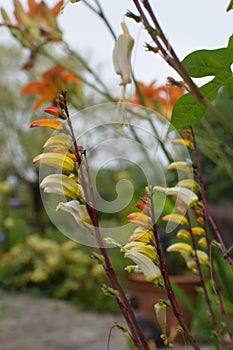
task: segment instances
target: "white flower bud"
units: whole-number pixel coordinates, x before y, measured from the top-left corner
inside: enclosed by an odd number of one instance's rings
[[[113,53],[113,61],[115,70],[117,74],[121,76],[122,82],[121,80],[121,85],[125,86],[126,84],[131,83],[131,63],[130,65],[131,55],[134,43],[134,40],[129,33],[127,28],[126,23],[122,22],[121,25],[123,30],[123,34],[120,35],[116,41]]]

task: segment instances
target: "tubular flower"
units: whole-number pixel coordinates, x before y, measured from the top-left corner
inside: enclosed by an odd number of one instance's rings
[[[197,273],[197,268],[195,259],[189,255],[185,254],[186,253],[181,253],[181,256],[184,258],[187,268],[193,272],[193,273]]]
[[[57,194],[64,195],[72,199],[78,199],[82,201],[83,201],[84,196],[83,195],[83,191],[81,185],[77,184],[72,178],[63,174],[53,174],[46,176],[41,183],[40,186],[44,191],[46,193],[53,193]]]
[[[131,63],[130,63],[132,51],[134,44],[134,40],[129,33],[127,28],[126,23],[122,22],[121,24],[123,32],[118,38],[115,45],[113,53],[113,61],[116,74],[120,75],[122,80],[121,81],[121,85],[125,86],[126,84],[131,83]]]
[[[183,146],[188,148],[192,148],[193,144],[191,143],[193,142],[187,139],[178,138],[180,139],[176,139],[172,140],[173,145],[174,144],[178,144],[183,145]]]
[[[203,237],[198,240],[198,245],[202,248],[207,248],[207,241],[205,237]]]
[[[192,179],[184,179],[180,181],[175,185],[178,187],[184,187],[189,189],[195,192],[195,193],[199,193],[200,191],[200,187],[198,183]]]
[[[135,212],[128,215],[128,221],[131,223],[144,227],[149,227],[151,223],[151,221],[150,217],[142,213],[138,212]]]
[[[163,340],[165,345],[172,346],[174,345],[170,343],[168,338],[167,335],[167,302],[161,299],[159,299],[157,303],[154,305],[154,309],[159,326],[161,330],[161,337]]]
[[[44,149],[51,148],[59,148],[63,150],[67,150],[72,146],[72,142],[70,138],[65,134],[64,133],[60,133],[57,135],[55,135],[49,138],[45,143],[43,147]]]
[[[74,200],[64,203],[63,202],[59,203],[55,211],[62,210],[72,215],[77,223],[82,227],[91,230],[93,229],[92,223],[87,211],[86,206],[81,204],[76,200]]]
[[[70,172],[74,171],[75,167],[75,164],[73,160],[69,157],[64,154],[51,152],[47,152],[49,153],[44,153],[40,154],[33,159],[33,163],[37,163],[50,166],[53,167],[69,172]]]
[[[153,231],[147,229],[139,226],[140,227],[137,227],[131,235],[128,240],[129,242],[133,241],[137,241],[142,242],[148,244],[152,243],[154,236]]]
[[[183,171],[188,173],[192,173],[193,171],[193,170],[192,166],[191,166],[185,162],[181,161],[177,161],[179,162],[175,162],[171,163],[168,167],[168,170],[175,170],[175,169]]]
[[[58,118],[65,119],[66,119],[64,115],[63,115],[61,110],[58,108],[54,106],[50,106],[52,107],[48,107],[44,109],[44,112],[48,114],[52,115]]]
[[[31,123],[30,128],[39,127],[47,127],[51,128],[55,130],[61,130],[63,127],[63,123],[57,120],[53,119],[45,118],[46,119],[42,119],[34,121]]]
[[[202,217],[199,217],[195,220],[199,223],[197,224],[204,226],[204,218]]]
[[[63,150],[60,148],[52,148],[54,149],[50,149],[49,152],[52,153],[60,154],[65,155],[73,160],[76,160],[76,155],[73,153],[65,151],[67,150]]]
[[[143,243],[143,242],[134,241],[129,243],[128,243],[122,247],[122,250],[123,252],[131,250],[136,251],[146,256],[151,260],[155,262],[158,259],[157,254],[153,246],[148,244]]]
[[[188,226],[188,222],[186,218],[182,215],[178,214],[169,214],[165,216],[161,219],[164,221],[169,221],[179,224],[186,226]]]
[[[181,239],[188,240],[190,239],[190,234],[188,230],[182,229],[181,230],[180,229],[176,235],[176,237]]]
[[[134,269],[135,272],[142,272],[144,275],[146,280],[155,284],[156,285],[160,285],[162,282],[162,278],[160,270],[151,260],[151,259],[146,256],[143,254],[134,250],[127,250],[124,255],[127,258],[131,259],[136,265]],[[133,268],[131,265],[130,269],[132,272]],[[126,270],[128,270],[127,267]]]
[[[192,230],[192,234],[201,236],[205,236],[206,234],[205,229],[201,227],[193,227]]]
[[[156,186],[153,189],[154,191],[158,191],[163,192],[167,195],[175,195],[177,196],[189,207],[193,206],[198,200],[198,198],[196,194],[189,189],[181,187],[176,187],[166,188],[158,186]]]
[[[196,250],[197,256],[199,261],[201,265],[209,265],[209,260],[208,256],[205,252],[200,250]],[[193,254],[194,256],[194,253]]]
[[[193,250],[191,246],[192,245],[186,244],[188,243],[184,243],[178,242],[180,243],[175,243],[171,245],[167,248],[167,252],[177,252],[185,254],[190,256],[191,255]]]

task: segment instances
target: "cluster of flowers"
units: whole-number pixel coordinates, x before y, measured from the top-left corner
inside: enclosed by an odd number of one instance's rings
[[[82,186],[80,182],[79,165],[77,159],[81,159],[85,151],[81,146],[75,147],[68,128],[65,122],[68,112],[64,105],[64,96],[62,92],[58,97],[57,103],[59,107],[52,106],[45,109],[45,112],[59,119],[47,118],[37,120],[31,123],[31,127],[45,127],[50,128],[54,131],[52,135],[45,143],[43,147],[43,152],[35,157],[33,163],[52,167],[60,170],[60,173],[51,174],[45,177],[40,184],[45,193],[51,193],[65,196],[68,201],[59,203],[56,210],[63,210],[71,214],[75,219],[78,224],[82,227],[91,227],[91,220],[88,214],[85,204],[85,200]]]
[[[175,187],[166,188],[154,185],[153,190],[155,196],[157,192],[162,192],[169,196],[175,196],[176,202],[171,214],[163,216],[163,221],[172,222],[179,228],[176,237],[176,242],[172,244],[167,248],[167,252],[173,252],[180,253],[185,260],[187,266],[192,272],[197,273],[197,258],[201,265],[209,265],[209,260],[208,255],[205,251],[207,247],[207,241],[206,232],[204,227],[203,206],[198,197],[200,190],[199,184],[193,179],[184,179],[178,182]],[[125,253],[125,257],[129,258],[135,262],[136,266],[129,266],[125,269],[129,272],[133,271],[143,273],[147,281],[153,282],[156,286],[163,286],[163,281],[161,275],[152,226],[153,224],[151,217],[147,197],[140,197],[143,203],[137,205],[139,212],[132,213],[128,216],[129,222],[138,225],[129,239],[129,242],[121,249]],[[171,170],[181,170],[189,174],[194,172],[193,167],[185,162],[172,162],[167,169]],[[182,138],[174,140],[174,143],[183,145],[190,148],[192,147],[192,142],[190,133],[186,130]],[[194,236],[198,237],[198,241],[194,240]]]

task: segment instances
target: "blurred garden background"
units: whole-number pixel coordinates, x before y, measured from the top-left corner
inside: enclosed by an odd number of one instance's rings
[[[0,287],[13,292],[27,292],[35,295],[67,300],[82,309],[104,312],[118,313],[117,305],[112,298],[104,294],[101,287],[107,282],[101,265],[96,262],[94,255],[95,249],[73,242],[64,236],[51,222],[44,209],[41,199],[38,181],[38,170],[31,162],[49,135],[49,131],[29,129],[30,123],[39,116],[43,116],[43,109],[56,98],[57,93],[62,89],[67,89],[69,102],[72,112],[97,104],[118,101],[120,93],[117,80],[116,87],[112,83],[113,71],[107,74],[103,65],[95,63],[95,71],[92,70],[92,63],[98,56],[90,45],[90,58],[86,47],[84,51],[77,51],[66,40],[67,33],[59,25],[62,20],[59,9],[62,3],[58,1],[45,1],[46,11],[41,11],[39,5],[29,9],[26,1],[11,1],[11,11],[5,7],[5,1],[0,1],[2,11],[0,31],[11,31],[10,45],[5,39],[0,41],[0,152],[1,156],[0,169]],[[208,201],[228,247],[232,246],[233,214],[232,194],[233,190],[233,147],[232,134],[222,124],[207,114],[206,117],[194,125],[200,152]],[[108,223],[113,227],[115,222],[126,222],[127,213],[133,211],[146,183],[139,170],[130,165],[120,170],[113,167],[107,167],[98,175],[98,187],[103,198],[111,201],[115,195],[115,182],[122,178],[133,179],[135,185],[133,198],[126,212],[117,213]],[[175,102],[184,93],[177,87],[166,87],[166,79],[154,73],[149,82],[147,76],[143,82],[141,72],[139,83],[146,102],[149,107],[163,113],[163,108],[169,106],[171,110]],[[223,114],[228,122],[232,122],[233,101],[228,98],[228,87],[221,88],[214,103]],[[110,257],[124,287],[126,283],[124,271],[125,260],[118,252],[119,248],[110,249]],[[225,287],[225,297],[232,309],[232,293],[230,285],[224,278],[221,282]],[[109,35],[112,39],[105,55],[110,55],[117,32],[113,28]],[[72,29],[72,37],[85,36],[85,30],[77,25],[77,29]],[[134,84],[128,97],[133,101],[140,103]],[[94,5],[95,10],[99,10],[95,3],[84,1],[83,6]],[[201,329],[200,319],[196,318],[195,328]],[[168,181],[173,182],[173,176],[167,173]],[[77,23],[79,17],[78,6],[71,9],[77,11]],[[70,11],[71,3],[63,12]],[[107,216],[103,216],[103,221],[109,220]],[[225,270],[227,276],[228,270],[222,261]],[[100,1],[104,8],[106,1]],[[213,34],[209,32],[209,37],[214,38]],[[24,18],[21,11],[29,18]],[[89,9],[92,17],[94,11]]]

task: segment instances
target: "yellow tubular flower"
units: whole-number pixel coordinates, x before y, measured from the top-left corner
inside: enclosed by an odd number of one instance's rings
[[[167,248],[167,252],[177,252],[182,253],[187,255],[191,255],[193,250],[191,246],[192,245],[190,245],[186,243],[178,242],[180,243],[175,243],[170,246]]]
[[[180,144],[184,146],[185,147],[192,148],[193,145],[191,141],[186,139],[178,138],[180,139],[176,139],[172,140],[172,143],[176,144]]]
[[[194,192],[193,192],[189,189],[181,187],[177,187],[165,188],[160,186],[156,186],[152,189],[155,191],[157,191],[165,193],[167,195],[173,195],[177,196],[189,207],[193,206],[198,200],[198,198]]]
[[[193,227],[192,230],[192,234],[201,236],[205,236],[206,234],[205,229],[201,227]]]
[[[205,237],[202,237],[202,238],[198,240],[198,245],[202,248],[207,248],[207,241]]]
[[[126,23],[122,22],[121,24],[123,32],[118,38],[115,44],[114,50],[113,53],[113,61],[116,74],[120,75],[122,80],[121,85],[125,86],[126,84],[131,83],[131,63],[130,63],[132,51],[134,43],[134,40],[129,33],[127,28]]]
[[[162,283],[162,279],[160,269],[146,256],[145,255],[134,250],[127,250],[124,255],[127,258],[131,259],[136,265],[134,272],[135,271],[139,271],[143,273],[146,280],[155,284],[156,285],[158,285]]]
[[[153,231],[147,229],[142,227],[137,227],[134,231],[129,238],[128,242],[136,241],[143,242],[149,244],[153,241],[154,236]]]
[[[46,153],[44,153],[40,154],[33,159],[33,163],[37,163],[53,167],[69,172],[75,171],[74,170],[75,165],[73,160],[69,157],[68,158],[65,154],[50,152]]]
[[[190,234],[188,230],[182,229],[181,230],[180,229],[176,235],[176,237],[182,239],[186,240],[190,240]]]
[[[159,326],[161,330],[161,333],[166,336],[167,330],[167,319],[166,315],[167,311],[167,306],[165,302],[164,304],[164,301],[160,299],[154,306],[154,309]]]
[[[189,166],[186,162],[178,161],[179,162],[175,162],[171,163],[168,167],[168,170],[175,170],[175,169],[183,171],[188,173],[192,173],[193,171],[193,170],[192,166]]]
[[[123,246],[122,251],[134,250],[141,253],[145,255],[150,259],[153,261],[156,261],[158,257],[157,258],[157,254],[153,246],[146,244],[142,242],[132,241],[134,242],[127,243],[127,244]]]
[[[78,184],[71,178],[63,174],[51,174],[44,178],[40,185],[41,188],[44,189],[44,192],[49,193],[53,193],[57,194],[64,195],[72,199],[79,199],[83,200],[83,192],[82,187]]]
[[[200,192],[200,187],[198,183],[196,181],[192,179],[184,179],[180,181],[175,185],[178,187],[183,187],[188,188],[192,190],[196,193]]]
[[[71,147],[72,143],[71,139],[65,134],[64,133],[60,133],[57,135],[55,135],[49,138],[46,142],[43,147],[43,149],[52,148],[59,148],[63,150],[67,150]]]
[[[182,215],[178,214],[169,214],[165,216],[161,219],[164,221],[169,221],[179,224],[186,226],[188,226],[188,222],[186,218]]]
[[[209,265],[209,260],[208,256],[205,252],[200,250],[196,250],[196,251],[200,264],[205,265]],[[194,253],[193,254],[194,256]]]
[[[182,257],[185,259],[186,265],[190,271],[191,270],[193,273],[197,273],[197,267],[195,259],[189,255],[185,254],[186,253],[181,253]]]

